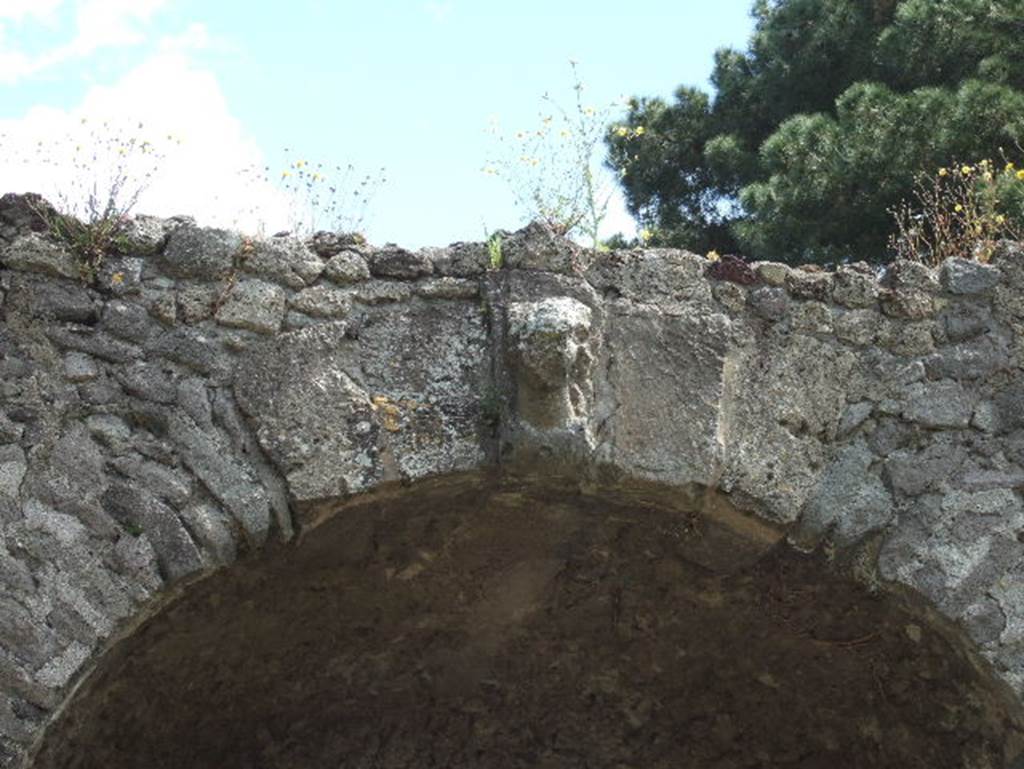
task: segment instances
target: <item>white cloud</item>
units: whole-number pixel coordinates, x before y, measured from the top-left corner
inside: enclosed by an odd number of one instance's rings
[[[55,11],[63,4],[64,0],[0,0],[0,19],[8,19],[17,22],[25,18],[32,18],[40,20],[51,20]]]
[[[454,8],[454,3],[450,0],[428,0],[423,6],[425,11],[437,21],[443,21],[451,14]]]
[[[145,40],[143,27],[158,10],[166,4],[168,0],[81,0],[76,15],[76,35],[72,42],[64,49],[66,57],[70,55],[85,56],[102,47],[135,45]]]
[[[42,106],[33,108],[20,118],[0,121],[0,177],[8,191],[37,191],[53,199],[74,190],[72,161],[75,145],[85,152],[94,144],[87,132],[98,129],[100,142],[120,131],[121,137],[150,141],[166,155],[156,175],[141,196],[134,211],[166,216],[186,212],[204,223],[255,230],[261,223],[271,231],[287,228],[287,204],[272,185],[239,174],[243,168],[262,168],[264,158],[258,146],[234,117],[213,74],[192,64],[184,53],[171,47],[161,51],[113,84],[91,88],[79,105],[68,111]],[[90,165],[87,174],[102,173],[102,157]],[[145,172],[145,165],[131,166],[137,176]],[[180,144],[167,141],[172,135]],[[106,120],[111,129],[102,129]]]
[[[164,51],[178,51],[201,50],[213,47],[213,42],[205,24],[193,22],[181,34],[163,37],[159,43],[159,50]]]
[[[12,83],[72,59],[86,57],[103,48],[136,45],[146,41],[146,27],[154,14],[167,4],[168,0],[78,0],[75,16],[75,33],[70,42],[53,47],[38,55],[30,56],[5,44],[3,27],[0,25],[0,83]],[[33,7],[28,9],[28,0],[0,0],[11,19],[19,20],[27,16],[40,20],[50,17],[62,5],[62,0],[31,0]],[[0,18],[4,18],[4,13],[0,10]]]

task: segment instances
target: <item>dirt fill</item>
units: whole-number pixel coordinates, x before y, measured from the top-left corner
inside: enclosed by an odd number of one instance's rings
[[[1019,704],[960,641],[959,633],[907,595],[868,591],[820,556],[802,555],[781,544],[755,564],[726,575],[698,567],[682,556],[686,539],[701,536],[700,524],[678,514],[550,493],[493,492],[458,495],[411,494],[399,501],[347,510],[296,545],[240,564],[199,583],[111,651],[48,734],[36,767],[143,767],[268,769],[338,767],[366,769],[487,768],[829,767],[990,767],[1002,769],[1022,733]]]

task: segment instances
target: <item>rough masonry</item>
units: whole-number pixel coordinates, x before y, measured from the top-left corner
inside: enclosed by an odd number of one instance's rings
[[[48,236],[22,196],[0,199],[0,767],[27,767],[45,744],[47,731],[110,649],[207,576],[308,540],[367,500],[399,499],[423,489],[544,489],[674,514],[679,552],[709,573],[731,574],[779,547],[827,554],[872,590],[910,590],[949,620],[1021,701],[1024,684],[1024,247],[1004,242],[990,265],[955,258],[935,269],[902,261],[879,273],[860,263],[827,272],[764,262],[734,274],[690,253],[655,248],[595,254],[534,225],[504,237],[501,265],[493,265],[485,244],[469,243],[411,251],[336,234],[248,239],[229,231],[199,228],[189,218],[134,218],[124,253],[107,258],[92,282],[83,281],[75,255]]]

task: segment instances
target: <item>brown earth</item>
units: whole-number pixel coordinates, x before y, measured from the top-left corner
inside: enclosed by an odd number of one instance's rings
[[[346,510],[303,541],[205,579],[112,650],[50,732],[36,767],[312,768],[407,769],[426,767],[544,768],[771,767],[1004,767],[1024,734],[1019,707],[949,628],[909,596],[871,590],[849,579],[822,555],[802,555],[781,544],[758,562],[727,574],[708,571],[682,557],[686,541],[701,537],[701,522],[678,514],[546,494],[472,490],[464,494],[413,494],[397,502]]]

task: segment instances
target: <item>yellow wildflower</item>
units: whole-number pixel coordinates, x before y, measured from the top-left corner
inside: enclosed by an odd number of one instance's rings
[[[719,260],[720,256],[716,250],[711,250],[706,254],[706,258],[710,261],[714,262]]]
[[[1004,171],[1008,172],[1012,172],[1015,168],[1015,166],[1013,162],[1007,162],[1004,168]]]
[[[957,212],[962,212],[963,210],[963,206],[959,203],[955,205],[954,210]]]
[[[1016,171],[1016,179],[1024,181],[1024,169]]]
[[[625,126],[619,126],[616,130],[616,135],[620,137],[624,137],[628,135],[629,131]]]
[[[1005,216],[1000,214],[1001,215],[996,215],[995,220],[997,224],[1003,224],[1005,221]]]
[[[639,235],[643,242],[647,242],[653,237],[653,233],[648,228],[644,228],[640,230]]]
[[[644,134],[646,130],[644,126],[637,126],[634,130],[635,135],[640,136]]]
[[[963,165],[960,170],[962,175],[966,176],[971,174],[973,170],[972,166]]]
[[[948,169],[944,167],[943,167],[938,170],[938,175],[941,177],[946,176],[948,173]]]
[[[117,285],[121,285],[124,281],[124,274],[121,272],[116,272],[112,274],[111,279],[112,284]]]

